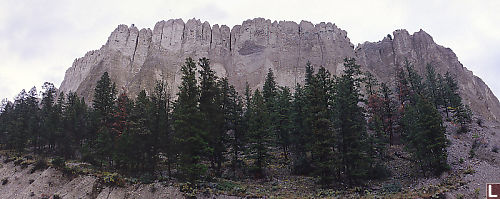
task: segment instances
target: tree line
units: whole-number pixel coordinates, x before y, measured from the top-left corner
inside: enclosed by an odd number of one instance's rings
[[[226,78],[217,77],[207,58],[201,58],[197,63],[188,57],[181,68],[182,80],[175,98],[171,96],[165,81],[157,81],[156,86],[149,93],[143,90],[131,99],[124,90],[119,93],[107,72],[102,75],[95,88],[91,107],[75,93],[58,93],[53,84],[44,83],[40,98],[35,87],[27,92],[23,90],[12,102],[4,100],[0,116],[0,140],[3,148],[57,156],[67,159],[80,159],[103,169],[115,170],[127,174],[149,173],[155,176],[164,174],[185,181],[196,182],[214,177],[237,178],[245,177],[264,178],[271,159],[278,153],[293,174],[316,176],[320,184],[326,185],[359,183],[367,179],[383,178],[390,174],[385,164],[388,158],[386,152],[390,145],[402,143],[412,155],[424,174],[438,175],[447,168],[447,141],[442,116],[453,121],[460,126],[458,133],[467,132],[472,113],[462,102],[456,80],[449,72],[444,75],[437,74],[431,64],[426,66],[425,78],[419,75],[408,60],[397,69],[394,87],[381,83],[370,73],[362,73],[355,59],[344,59],[344,72],[338,76],[331,75],[329,71],[320,66],[317,70],[308,62],[305,67],[306,71],[304,85],[297,84],[293,90],[277,85],[272,69],[267,73],[263,87],[252,91],[247,83],[243,96],[239,94]]]

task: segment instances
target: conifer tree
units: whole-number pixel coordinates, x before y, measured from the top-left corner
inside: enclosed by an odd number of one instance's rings
[[[359,76],[361,75],[360,68],[356,63],[354,58],[349,59],[345,58],[344,63],[345,69],[343,75],[337,78],[333,106],[335,111],[334,116],[335,116],[334,125],[338,134],[339,147],[341,164],[339,168],[349,182],[353,182],[367,176],[369,170],[370,162],[365,142],[366,138],[366,125],[364,117],[364,108],[358,105],[358,104],[363,101],[360,91],[360,84],[362,80]]]
[[[389,138],[389,144],[391,145],[393,144],[394,124],[396,119],[395,116],[395,106],[394,102],[392,98],[392,92],[389,88],[385,83],[381,83],[380,93],[382,94],[382,106],[383,106],[382,110],[384,129],[385,134],[390,137]]]
[[[73,92],[69,92],[67,96],[67,100],[65,108],[62,115],[63,121],[62,127],[64,132],[65,142],[63,145],[64,156],[66,159],[71,158],[75,150],[83,146],[83,143],[88,142],[88,124],[89,120],[88,113],[88,108],[84,100],[79,98],[77,94]]]
[[[250,156],[254,161],[254,165],[253,172],[256,177],[263,177],[263,169],[266,167],[269,154],[268,153],[268,147],[271,143],[271,136],[269,130],[270,126],[269,115],[267,112],[266,106],[264,98],[258,89],[254,93],[251,100],[249,124],[249,146]]]
[[[320,67],[316,75],[310,78],[310,84],[307,85],[308,91],[307,99],[309,103],[307,111],[310,123],[311,133],[313,142],[311,147],[312,153],[312,160],[317,169],[314,173],[315,175],[320,177],[320,183],[324,185],[330,184],[336,176],[335,175],[336,171],[338,168],[338,162],[336,162],[335,155],[336,146],[335,145],[337,136],[335,135],[331,117],[332,113],[329,106],[332,101],[333,82],[330,74],[324,67]]]
[[[129,136],[131,136],[134,150],[130,154],[132,163],[131,164],[133,169],[150,171],[151,167],[152,160],[151,145],[151,139],[152,135],[151,131],[153,123],[157,120],[153,119],[154,115],[154,106],[146,94],[145,90],[141,90],[138,95],[136,99],[130,115],[131,120],[131,124]],[[171,160],[167,152],[174,153],[176,152],[172,151],[164,151],[167,155],[168,161],[168,165],[170,166],[172,160]],[[161,141],[163,143],[168,141],[162,138]],[[169,176],[171,174],[170,167],[168,167]]]
[[[306,127],[306,105],[308,104],[305,95],[304,87],[300,86],[298,83],[295,88],[295,92],[293,96],[292,109],[291,117],[292,123],[292,129],[290,137],[292,155],[293,159],[292,171],[294,174],[298,174],[302,175],[307,174],[312,171],[310,164],[310,162],[306,155],[307,151],[312,147],[310,142],[311,136],[306,132],[310,129]]]
[[[219,142],[225,142],[229,143],[231,150],[232,157],[231,159],[233,174],[236,174],[236,170],[240,165],[239,155],[244,149],[245,136],[242,124],[243,120],[242,116],[243,112],[241,99],[233,86],[229,84],[227,78],[221,78],[217,83],[220,89],[219,102],[220,106],[224,119],[223,127],[223,131],[228,133],[230,136],[224,140],[219,140]],[[221,168],[221,165],[218,165],[218,168]]]
[[[94,97],[92,106],[93,106],[94,115],[96,123],[96,130],[97,134],[96,136],[92,136],[91,140],[95,140],[94,143],[89,143],[87,151],[91,151],[90,152],[85,159],[87,158],[91,161],[98,161],[100,167],[108,165],[111,165],[112,161],[110,156],[112,152],[114,142],[111,128],[113,123],[113,111],[115,110],[116,88],[115,84],[111,82],[111,80],[107,72],[104,72],[97,84],[95,88]]]
[[[417,102],[415,105],[411,105],[405,108],[404,123],[405,138],[407,143],[406,148],[413,154],[414,158],[418,161],[419,165],[424,172],[431,172],[436,175],[439,175],[440,173],[448,168],[447,162],[447,140],[445,134],[445,129],[442,125],[442,121],[441,116],[432,104],[427,99],[417,96]]]
[[[175,140],[176,140],[179,152],[179,173],[181,178],[190,182],[193,183],[203,176],[206,171],[206,167],[201,163],[203,155],[207,153],[207,148],[208,144],[205,139],[207,133],[201,128],[200,124],[202,124],[202,116],[198,105],[200,94],[195,75],[196,65],[191,58],[187,58],[185,63],[181,68],[182,74],[182,81],[179,87],[178,97],[174,105],[173,115],[174,121],[173,125],[175,133]]]
[[[226,152],[226,148],[225,144],[227,139],[226,132],[224,128],[224,116],[221,110],[220,94],[221,96],[219,85],[217,85],[217,77],[211,68],[209,60],[206,58],[201,58],[198,63],[202,70],[199,70],[200,76],[200,92],[199,105],[201,113],[205,119],[202,121],[204,127],[207,131],[207,135],[206,139],[209,145],[211,166],[214,170],[217,176],[221,176],[221,166],[224,159],[224,152]]]
[[[438,93],[439,93],[438,81],[434,67],[430,64],[427,64],[426,67],[426,78],[425,83],[426,91],[426,97],[431,100],[431,101],[435,106],[437,109],[440,105],[440,102]]]
[[[97,118],[100,125],[104,125],[109,127],[111,124],[111,119],[114,108],[114,104],[116,97],[116,87],[114,83],[112,83],[107,72],[104,72],[97,84],[95,88],[94,94],[93,105],[92,103],[93,108],[96,113]]]
[[[288,152],[290,145],[290,133],[292,129],[291,118],[291,103],[292,97],[289,88],[285,87],[280,87],[277,95],[276,104],[276,119],[277,126],[276,128],[278,145],[281,147],[285,160],[288,160]]]

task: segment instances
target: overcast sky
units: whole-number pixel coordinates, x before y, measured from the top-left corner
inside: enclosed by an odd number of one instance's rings
[[[120,24],[134,24],[139,28],[153,28],[157,21],[181,17],[185,22],[192,17],[215,24],[225,24],[231,27],[248,19],[259,17],[275,20],[287,20],[299,22],[305,20],[315,23],[324,22],[331,22],[348,32],[348,36],[355,45],[367,41],[379,41],[386,35],[397,29],[406,29],[411,33],[422,29],[429,33],[438,44],[451,48],[457,55],[461,63],[485,81],[497,96],[500,94],[500,62],[500,0],[444,1],[368,0],[364,1],[346,0],[339,1],[299,0],[274,1],[270,0],[252,0],[248,1],[236,0],[205,1],[177,0],[118,0],[114,1],[96,0],[32,0],[0,0],[0,99],[7,98],[11,100],[23,88],[29,90],[33,85],[39,89],[45,81],[53,82],[58,88],[63,79],[66,69],[70,67],[75,58],[81,57],[88,51],[100,48],[106,41],[110,33]]]

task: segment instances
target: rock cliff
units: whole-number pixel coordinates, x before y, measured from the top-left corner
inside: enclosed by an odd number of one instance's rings
[[[76,59],[71,67],[66,71],[65,78],[59,89],[65,92],[74,91],[91,102],[94,86],[104,71],[108,72],[120,91],[127,91],[130,96],[134,96],[142,89],[151,90],[156,80],[163,79],[168,83],[171,92],[175,93],[181,80],[180,68],[186,57],[200,58],[207,57],[211,60],[212,65],[218,76],[225,77],[241,92],[247,81],[253,89],[262,86],[269,67],[274,70],[278,84],[293,88],[296,83],[303,83],[306,62],[308,61],[317,66],[322,65],[333,74],[339,74],[343,69],[343,58],[348,57],[355,57],[365,70],[372,71],[380,80],[389,81],[394,79],[394,68],[400,66],[405,57],[411,61],[419,71],[423,72],[427,63],[432,63],[440,74],[449,71],[457,76],[463,97],[475,112],[490,120],[496,120],[500,115],[500,103],[484,82],[462,66],[455,54],[449,49],[436,44],[430,35],[421,30],[411,35],[405,30],[396,30],[393,37],[387,37],[378,42],[366,42],[355,48],[347,36],[347,32],[330,23],[313,24],[306,21],[298,23],[287,21],[273,21],[261,18],[256,18],[230,28],[224,25],[212,25],[193,18],[185,22],[180,19],[173,19],[156,23],[154,29],[138,29],[134,26],[119,25],[110,35],[106,44],[98,50],[88,52],[84,57]]]

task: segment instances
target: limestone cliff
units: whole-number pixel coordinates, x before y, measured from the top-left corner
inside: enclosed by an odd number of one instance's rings
[[[427,33],[421,31],[411,35],[405,30],[394,31],[394,40],[388,37],[378,42],[361,44],[355,49],[344,30],[339,29],[335,24],[329,23],[313,24],[304,20],[299,23],[284,21],[277,22],[260,18],[256,18],[230,28],[224,25],[212,25],[193,18],[185,22],[179,19],[158,22],[153,29],[138,29],[134,26],[119,25],[111,34],[106,44],[98,50],[88,52],[84,57],[77,59],[67,71],[60,88],[63,92],[75,91],[89,101],[92,99],[93,89],[103,72],[108,72],[120,91],[125,90],[130,96],[134,96],[142,89],[151,90],[156,80],[163,79],[167,82],[172,93],[176,92],[181,79],[180,69],[186,57],[200,58],[207,57],[211,60],[212,65],[218,76],[227,77],[239,92],[243,90],[247,81],[253,89],[262,86],[268,68],[272,68],[280,85],[292,87],[297,83],[302,83],[307,60],[317,66],[322,65],[334,74],[339,74],[343,69],[342,63],[345,57],[355,57],[365,69],[373,72],[376,76],[385,81],[391,81],[394,76],[394,68],[399,66],[406,57],[416,66],[417,70],[422,71],[427,63],[435,65],[439,73],[450,71],[458,77],[461,91],[466,101],[474,111],[489,119],[494,120],[500,116],[500,104],[485,83],[461,65],[456,56],[450,49],[437,45]]]

